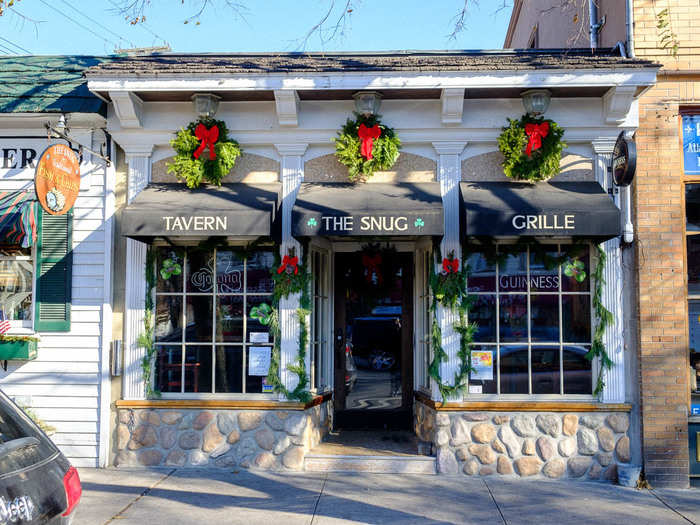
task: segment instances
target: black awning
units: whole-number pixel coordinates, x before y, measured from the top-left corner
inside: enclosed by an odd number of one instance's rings
[[[292,213],[292,234],[296,236],[326,235],[331,236],[397,236],[442,235],[444,231],[442,200],[438,183],[413,183],[394,184],[372,183],[362,184],[306,183],[301,185]]]
[[[621,235],[620,212],[610,197],[597,182],[553,182],[535,184],[507,182],[485,182],[481,183],[460,183],[467,236],[583,236],[602,240]]]
[[[271,236],[277,214],[280,184],[255,184],[233,183],[219,187],[207,186],[192,190],[181,184],[152,184],[145,188],[123,211],[121,225],[122,235],[148,243],[155,237],[197,238],[217,236],[230,237],[254,237]]]

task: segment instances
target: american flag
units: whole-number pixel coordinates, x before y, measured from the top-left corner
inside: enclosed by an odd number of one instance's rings
[[[10,328],[10,320],[6,318],[4,311],[0,309],[0,334],[4,334],[8,332]]]

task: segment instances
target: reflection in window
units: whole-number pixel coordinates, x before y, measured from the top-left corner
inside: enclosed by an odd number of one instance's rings
[[[156,274],[154,335],[156,345],[155,388],[164,393],[270,393],[271,389],[266,381],[273,336],[270,331],[268,306],[272,303],[273,282],[269,273],[275,261],[271,250],[254,252],[247,258],[234,249],[215,249],[156,247]]]
[[[471,270],[468,280],[468,289],[475,299],[469,311],[469,321],[477,324],[472,352],[493,351],[492,364],[492,379],[483,365],[470,373],[470,394],[533,395],[592,394],[592,364],[586,357],[592,340],[591,283],[590,246],[581,244],[552,245],[528,247],[499,245],[495,254],[479,253],[472,244],[472,252],[467,258]],[[489,267],[488,260],[497,260],[498,264]]]
[[[13,245],[14,246],[0,246],[0,309],[4,315],[3,319],[16,320],[32,320],[32,293],[34,270],[31,249]]]

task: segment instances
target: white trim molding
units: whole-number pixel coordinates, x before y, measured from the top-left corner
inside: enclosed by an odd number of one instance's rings
[[[117,90],[108,92],[112,101],[115,112],[123,128],[142,128],[142,116],[143,102],[135,93],[124,90]]]
[[[298,122],[299,97],[296,90],[288,89],[274,90],[275,104],[279,125],[285,127],[298,127]]]
[[[464,106],[465,88],[446,88],[441,91],[441,120],[443,125],[458,125],[462,123],[462,119]]]
[[[625,121],[634,101],[637,90],[637,86],[633,85],[620,85],[612,88],[607,91],[603,97],[603,107],[605,122],[608,124],[617,124]]]

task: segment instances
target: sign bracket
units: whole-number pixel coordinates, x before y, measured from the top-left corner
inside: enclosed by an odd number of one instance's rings
[[[99,158],[105,162],[107,166],[111,166],[112,161],[109,157],[105,156],[100,152],[95,151],[72,138],[62,131],[54,127],[47,123],[45,124],[49,140],[54,135],[67,141],[72,144],[72,143],[76,143],[79,147],[79,151],[84,150]]]

